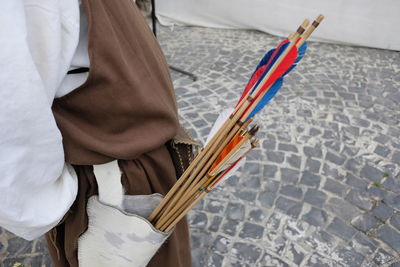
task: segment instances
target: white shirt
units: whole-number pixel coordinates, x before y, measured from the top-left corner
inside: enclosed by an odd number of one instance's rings
[[[65,95],[84,82],[87,74],[79,74],[67,75],[67,70],[90,65],[87,53],[87,26],[84,15],[81,20],[82,9],[78,0],[2,0],[0,4],[0,151],[0,226],[28,240],[35,239],[57,225],[74,201],[77,193],[77,177],[72,167],[65,163],[61,135],[56,125],[51,109],[54,98]]]

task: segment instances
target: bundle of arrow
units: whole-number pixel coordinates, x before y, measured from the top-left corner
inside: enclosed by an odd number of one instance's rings
[[[148,219],[159,230],[168,232],[185,216],[187,212],[226,177],[232,173],[249,151],[258,145],[258,140],[254,138],[259,126],[249,126],[252,121],[252,117],[267,104],[282,86],[284,76],[294,68],[306,52],[307,45],[306,41],[324,17],[320,14],[309,27],[309,20],[305,20],[299,27],[295,33],[290,35],[288,39],[283,41],[275,48],[266,53],[257,67],[244,90],[236,106],[230,115],[198,154],[188,168],[158,206],[152,213]]]

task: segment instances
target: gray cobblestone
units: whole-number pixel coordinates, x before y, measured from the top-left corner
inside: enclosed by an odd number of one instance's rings
[[[258,247],[253,245],[240,242],[233,244],[233,255],[235,256],[246,263],[254,264],[260,258],[262,250]]]
[[[206,227],[206,226],[208,222],[208,218],[206,214],[202,212],[200,212],[193,215],[190,220],[190,223],[193,228],[198,228],[202,229],[202,228]]]
[[[377,204],[372,211],[372,214],[379,219],[383,221],[386,221],[392,215],[394,211],[393,209],[389,207],[385,204],[381,202]]]
[[[313,158],[308,158],[306,162],[306,169],[314,173],[319,173],[320,167],[321,167],[321,163],[317,160],[311,159]]]
[[[386,243],[398,253],[400,253],[400,232],[391,227],[387,225],[381,225],[376,232],[377,236],[381,239]]]
[[[321,136],[325,139],[337,139],[337,136],[334,131],[329,130],[325,130],[323,136]]]
[[[356,232],[356,230],[341,220],[342,219],[335,218],[332,222],[328,227],[327,230],[331,233],[341,238],[346,241],[350,239]]]
[[[222,221],[222,217],[218,216],[214,216],[212,220],[208,229],[208,230],[212,232],[216,232],[219,231],[219,228]]]
[[[316,206],[321,207],[323,206],[327,197],[327,195],[323,192],[316,189],[308,189],[305,194],[304,199],[304,201]]]
[[[377,226],[378,224],[378,220],[372,216],[367,214],[362,214],[364,215],[360,215],[353,219],[351,223],[354,227],[360,230],[365,233],[366,233]]]
[[[236,176],[230,177],[227,181],[226,179],[225,184],[230,186],[233,187],[237,186],[239,182],[239,177],[235,175]]]
[[[400,196],[399,194],[391,193],[386,193],[383,201],[389,206],[394,209],[398,211],[400,211]]]
[[[380,188],[379,188],[375,185],[370,185],[367,190],[367,193],[372,200],[380,201],[383,200],[386,194],[386,191]]]
[[[210,200],[206,206],[206,210],[209,212],[215,213],[219,213],[223,211],[225,207],[223,203],[219,201],[214,200]]]
[[[290,260],[290,262],[292,262],[295,264],[300,265],[304,258],[306,254],[306,252],[299,246],[295,244],[290,244],[287,250],[288,256],[288,257]]]
[[[359,210],[353,205],[349,203],[344,200],[337,198],[333,198],[329,199],[327,204],[326,206],[327,210],[331,211],[334,214],[343,219],[347,221],[352,219],[353,218],[358,214],[359,214]],[[345,208],[342,207],[347,207]]]
[[[328,220],[328,216],[326,212],[320,209],[312,207],[310,211],[307,213],[303,215],[302,219],[312,225],[321,227],[325,226]]]
[[[259,189],[261,185],[260,178],[261,177],[255,176],[251,176],[253,177],[248,177],[248,178],[244,180],[242,184],[243,184],[244,188],[247,188],[255,190]]]
[[[281,180],[284,182],[289,183],[293,183],[293,184],[297,183],[297,182],[299,178],[299,171],[293,169],[285,168],[281,168]]]
[[[330,177],[334,179],[339,181],[343,181],[344,179],[344,178],[343,174],[339,173],[337,166],[330,166],[329,164],[325,163],[323,166],[323,175],[327,176],[325,177]]]
[[[249,223],[246,222],[243,226],[243,227],[240,233],[239,232],[239,237],[244,238],[260,239],[263,235],[264,231],[264,227],[255,224]]]
[[[280,186],[280,183],[277,181],[271,180],[267,180],[263,182],[264,187],[266,191],[272,192],[276,193],[278,190]]]
[[[333,236],[326,232],[322,230],[321,230],[314,232],[311,236],[306,239],[305,238],[305,243],[312,248],[318,252],[324,254],[330,254],[334,247],[335,239]]]
[[[397,213],[393,215],[390,221],[390,222],[393,226],[399,230],[400,230],[400,213]]]
[[[388,189],[393,192],[398,193],[400,194],[400,179],[395,179],[391,177],[388,177],[382,185]]]
[[[389,137],[383,134],[379,133],[373,140],[381,144],[386,144],[390,139]]]
[[[214,252],[211,256],[211,258],[210,265],[208,266],[215,267],[222,267],[223,262],[224,258],[223,256],[215,253]]]
[[[282,152],[271,151],[267,151],[266,153],[268,161],[278,163],[283,163],[284,159],[284,153]]]
[[[282,216],[277,213],[273,213],[269,218],[267,221],[266,226],[269,229],[278,229],[281,223],[281,218]]]
[[[329,152],[327,152],[325,160],[326,159],[328,161],[333,163],[337,165],[341,165],[345,162],[346,158],[344,157],[339,156]]]
[[[314,174],[308,171],[304,171],[302,175],[300,180],[300,184],[303,184],[312,187],[318,187],[320,183],[321,179],[320,176]]]
[[[258,266],[267,267],[289,267],[290,265],[280,259],[279,258],[268,253],[265,253],[263,257]]]
[[[330,259],[328,259],[316,253],[312,255],[311,255],[306,264],[306,266],[313,267],[330,267],[343,266]]]
[[[224,224],[222,226],[222,232],[226,234],[231,236],[235,236],[237,232],[237,230],[239,223],[237,220],[234,220],[226,219]]]
[[[268,134],[270,135],[267,135],[265,139],[264,139],[262,144],[263,148],[268,149],[273,149],[271,150],[275,149],[276,145],[276,140],[275,136]]]
[[[297,220],[289,219],[286,226],[283,232],[285,237],[288,239],[292,241],[296,241],[304,238],[306,233],[309,228],[310,227],[308,223],[300,221],[295,221]]]
[[[229,248],[229,246],[231,242],[229,239],[222,236],[217,236],[217,237],[214,242],[212,246],[212,249],[218,253],[224,254],[228,252]]]
[[[294,145],[290,144],[280,143],[278,146],[278,150],[286,151],[297,152],[298,152],[297,147]]]
[[[391,152],[390,148],[380,145],[379,145],[375,148],[374,152],[379,155],[383,157],[389,156],[387,155]]]
[[[373,259],[373,260],[378,266],[382,266],[384,264],[388,262],[394,258],[393,255],[389,254],[389,253],[382,249],[378,249],[378,250]]]
[[[243,220],[245,215],[245,206],[241,204],[237,203],[229,203],[227,207],[227,212],[226,210],[227,218],[228,218],[232,220]]]
[[[361,160],[355,160],[357,159],[350,158],[350,160],[349,158],[345,164],[345,166],[347,170],[352,172],[353,173],[358,173],[359,169],[361,168],[361,164],[363,164],[359,161]]]
[[[339,153],[341,148],[341,143],[335,140],[330,140],[332,141],[328,141],[324,142],[324,144],[326,147]]]
[[[350,122],[349,118],[346,115],[342,114],[334,114],[334,115],[333,119],[338,122],[344,123],[345,124],[349,124]]]
[[[287,161],[291,167],[297,168],[299,169],[301,165],[301,157],[297,155],[291,154],[293,155],[291,155],[287,157]]]
[[[367,165],[363,167],[361,171],[361,176],[364,177],[365,177],[374,182],[380,182],[383,176],[383,172],[376,168],[372,166]]]
[[[276,176],[275,175],[277,171],[277,166],[273,165],[265,165],[264,168],[264,177],[268,178],[272,178]]]
[[[392,161],[396,163],[400,163],[400,151],[397,151],[393,153],[392,157]]]
[[[321,134],[322,133],[319,129],[313,128],[311,128],[310,131],[310,135],[313,136],[317,136]],[[304,150],[305,154],[308,154],[305,152]],[[318,157],[317,154],[316,157]],[[310,156],[312,155],[307,155]]]
[[[334,251],[332,254],[332,258],[337,261],[342,263],[343,265],[351,267],[360,267],[364,259],[363,255],[352,250],[341,246],[338,246]]]
[[[362,189],[365,189],[368,185],[369,184],[365,181],[349,173],[347,173],[345,182],[349,185],[355,187]]]
[[[238,198],[245,201],[252,202],[256,199],[256,192],[249,190],[238,190],[234,192],[234,195]]]
[[[290,185],[283,185],[280,190],[280,193],[287,196],[298,199],[301,199],[303,194],[302,191],[302,189],[296,186]]]
[[[327,178],[325,183],[323,189],[341,197],[343,197],[345,194],[347,189],[346,186],[332,179]]]
[[[256,208],[252,210],[251,210],[249,214],[249,217],[250,221],[260,222],[267,217],[266,214],[266,212],[262,209]]]
[[[272,192],[266,191],[264,191],[260,193],[258,197],[258,201],[260,202],[261,206],[268,208],[270,208],[274,206],[274,202],[276,198],[277,194]]]
[[[367,210],[368,210],[372,209],[373,205],[372,201],[369,198],[366,192],[354,189],[352,189],[347,196],[347,198],[349,201],[351,203],[362,209]]]
[[[287,242],[286,238],[284,237],[279,233],[275,231],[270,231],[266,233],[266,238],[268,242],[269,249],[279,255],[280,254],[283,252],[286,246]]]
[[[303,150],[305,155],[310,157],[321,158],[322,156],[322,151],[320,146],[311,147],[305,146]]]
[[[379,243],[374,240],[370,237],[360,232],[358,232],[350,242],[349,244],[359,252],[365,256],[369,256],[373,254],[376,250],[379,244]]]
[[[288,215],[292,216],[296,218],[298,217],[302,209],[302,204],[300,203],[281,196],[276,200],[275,207],[283,212]]]

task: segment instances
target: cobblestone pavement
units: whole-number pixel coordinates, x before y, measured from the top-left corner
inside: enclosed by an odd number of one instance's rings
[[[298,67],[285,78],[285,83],[278,95],[258,117],[257,122],[262,126],[260,147],[250,155],[243,171],[214,191],[190,213],[194,266],[364,266],[400,266],[400,108],[400,53],[391,51],[318,43],[311,43],[307,54]],[[265,51],[275,46],[282,39],[258,32],[182,27],[167,28],[161,27],[159,36],[161,44],[171,64],[195,73],[199,78],[196,83],[181,74],[173,73],[181,119],[197,140],[203,141],[219,111],[233,105],[258,61]],[[42,238],[34,242],[26,242],[0,229],[0,255],[3,259],[1,266],[50,266]]]

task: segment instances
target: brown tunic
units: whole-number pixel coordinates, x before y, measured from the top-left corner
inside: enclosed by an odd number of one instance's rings
[[[87,228],[86,202],[89,197],[98,193],[92,165],[105,163],[117,159],[123,173],[122,180],[127,194],[143,194],[160,193],[165,195],[172,186],[188,162],[191,150],[188,145],[193,143],[179,126],[174,93],[166,62],[159,46],[145,21],[132,0],[83,0],[89,28],[89,46],[90,68],[88,80],[81,86],[65,96],[54,100],[53,112],[62,135],[66,161],[73,164],[78,176],[79,186],[77,199],[61,223],[46,235],[50,252],[56,267],[78,266],[77,255],[77,239]],[[148,266],[186,267],[191,265],[187,223],[183,221],[177,227],[174,232],[152,260]]]

